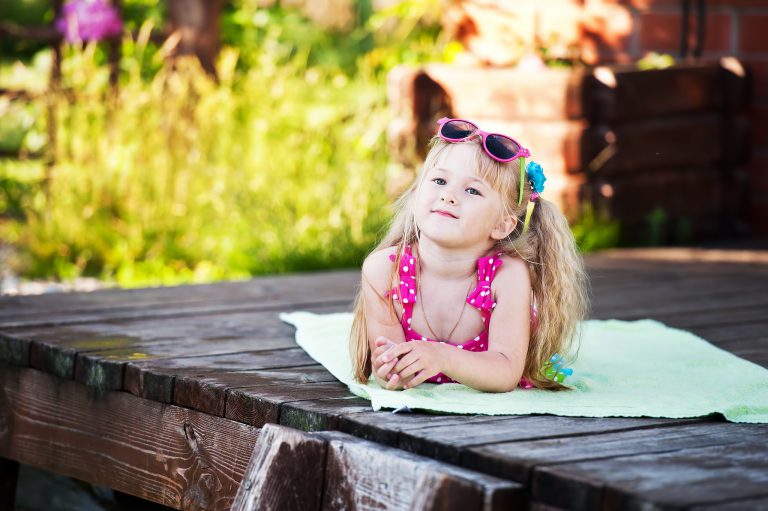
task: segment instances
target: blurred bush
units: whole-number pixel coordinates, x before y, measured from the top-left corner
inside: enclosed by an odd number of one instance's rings
[[[404,59],[390,56],[386,44],[377,44],[380,19],[365,11],[349,32],[324,31],[296,11],[278,7],[252,10],[230,7],[224,18],[224,46],[217,65],[218,82],[206,75],[194,60],[177,60],[174,66],[163,65],[165,50],[149,43],[150,21],[138,27],[137,37],[124,39],[119,88],[109,89],[105,49],[95,44],[66,47],[62,64],[62,84],[67,93],[45,95],[39,103],[51,102],[56,117],[55,165],[47,172],[42,162],[0,160],[0,236],[20,247],[25,276],[69,279],[86,274],[128,286],[207,281],[268,273],[357,266],[388,218],[390,200],[384,192],[388,174],[396,170],[386,154],[385,132],[389,119],[384,90],[387,69]],[[420,61],[441,59],[435,39],[436,29],[417,20],[400,44],[414,48],[408,58]],[[20,138],[24,131],[43,130],[45,115],[38,115],[35,127],[20,113],[20,122],[7,127]]]

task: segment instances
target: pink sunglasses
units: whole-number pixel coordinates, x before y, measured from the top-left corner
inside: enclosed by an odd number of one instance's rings
[[[482,144],[485,151],[490,157],[499,162],[509,162],[521,157],[525,158],[529,156],[530,152],[513,139],[505,135],[494,133],[489,133],[481,130],[473,123],[469,121],[461,119],[452,119],[445,117],[437,121],[439,126],[438,135],[444,140],[452,143],[465,141],[475,136],[482,136]]]

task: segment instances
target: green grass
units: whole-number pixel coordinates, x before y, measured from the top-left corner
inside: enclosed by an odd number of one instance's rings
[[[106,89],[107,70],[96,63],[93,46],[82,51],[72,50],[65,62],[66,83],[81,96],[74,104],[62,96],[55,98],[57,129],[56,161],[47,195],[42,184],[43,169],[21,179],[16,163],[0,162],[1,178],[26,183],[23,191],[5,190],[5,203],[23,211],[26,219],[3,221],[3,234],[23,248],[24,273],[31,277],[54,276],[64,279],[89,274],[127,286],[207,281],[266,273],[351,266],[359,262],[386,219],[388,200],[383,192],[389,164],[384,137],[389,118],[382,82],[360,76],[350,81],[344,74],[303,67],[300,56],[276,63],[265,52],[258,67],[236,73],[237,52],[226,48],[219,61],[220,80],[218,85],[205,76],[194,61],[181,61],[175,71],[163,67],[149,82],[140,77],[140,65],[124,75],[116,98]]]

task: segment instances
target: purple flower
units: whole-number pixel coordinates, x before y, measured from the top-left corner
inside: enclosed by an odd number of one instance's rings
[[[69,43],[80,41],[97,41],[121,34],[123,29],[123,23],[116,8],[112,6],[105,0],[71,0],[64,5],[60,17],[54,22],[57,29]]]

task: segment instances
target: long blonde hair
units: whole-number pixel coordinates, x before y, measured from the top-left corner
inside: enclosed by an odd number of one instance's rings
[[[532,330],[523,375],[538,388],[560,390],[566,387],[545,377],[541,370],[553,354],[558,353],[564,356],[574,355],[579,322],[587,316],[588,306],[586,273],[566,218],[554,204],[541,198],[537,201],[528,230],[523,234],[525,212],[533,190],[525,179],[523,201],[518,205],[521,160],[508,163],[497,162],[486,155],[479,142],[474,139],[468,142],[476,148],[475,161],[478,175],[492,186],[501,195],[505,214],[514,215],[518,220],[516,228],[508,237],[498,242],[494,250],[527,261],[537,308],[537,327]],[[397,257],[389,279],[391,289],[398,280],[397,271],[404,246],[417,242],[419,234],[414,215],[416,193],[429,169],[434,167],[443,152],[450,144],[435,136],[421,171],[409,187],[395,202],[394,214],[387,232],[372,252],[391,247],[397,247]],[[365,312],[364,296],[361,284],[354,302],[353,321],[350,338],[350,352],[353,362],[354,378],[361,383],[367,383],[372,370]],[[383,297],[379,298],[388,301],[390,313],[396,318],[393,301]]]

